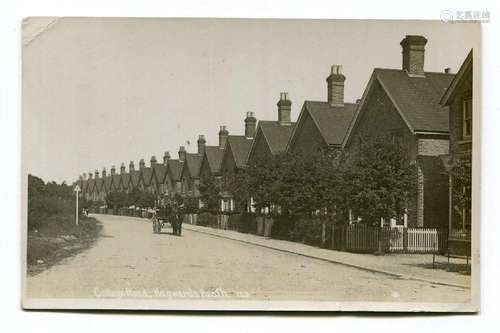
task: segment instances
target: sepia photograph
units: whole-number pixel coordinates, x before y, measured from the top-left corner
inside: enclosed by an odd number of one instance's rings
[[[22,265],[23,309],[97,309],[156,310],[479,312],[479,140],[481,56],[481,20],[489,20],[489,12],[481,11],[473,19],[443,16],[441,20],[239,19],[209,18],[27,17],[22,22]]]

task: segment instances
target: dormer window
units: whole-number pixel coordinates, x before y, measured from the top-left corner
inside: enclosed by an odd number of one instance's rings
[[[468,98],[463,101],[463,114],[462,112],[463,118],[463,138],[466,139],[470,139],[472,135],[472,98]]]

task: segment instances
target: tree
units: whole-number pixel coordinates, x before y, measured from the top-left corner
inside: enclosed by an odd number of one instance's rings
[[[346,196],[346,202],[356,216],[360,217],[363,223],[374,225],[378,225],[381,217],[387,220],[394,218],[398,219],[403,215],[411,197],[416,191],[417,170],[416,163],[410,161],[405,147],[384,137],[362,139],[360,151],[349,157],[342,164],[341,192]]]
[[[204,204],[204,209],[212,213],[216,213],[218,209],[219,205],[219,200],[221,189],[221,182],[212,175],[202,178],[200,184],[199,188],[200,194],[200,198]]]
[[[472,168],[472,161],[470,156],[462,156],[464,157],[455,158],[453,162],[453,166],[451,170],[452,181],[453,187],[452,185],[453,208],[462,218],[462,220],[465,224],[470,225],[471,216],[470,215],[471,210]],[[464,224],[459,227],[462,228]]]

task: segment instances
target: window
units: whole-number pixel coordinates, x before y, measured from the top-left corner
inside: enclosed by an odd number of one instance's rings
[[[463,129],[463,138],[466,139],[470,138],[472,134],[472,98],[468,98],[463,101],[463,125],[462,123]]]

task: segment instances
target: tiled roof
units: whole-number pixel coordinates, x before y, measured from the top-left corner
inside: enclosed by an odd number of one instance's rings
[[[229,135],[227,141],[227,145],[231,147],[231,149],[237,168],[241,168],[246,166],[249,153],[252,145],[253,139],[249,139],[244,136],[237,136]]]
[[[459,70],[450,84],[446,91],[442,96],[440,101],[441,105],[449,105],[451,100],[454,96],[458,86],[460,86],[466,77],[472,76],[473,56],[473,50],[471,49],[466,58],[462,64]]]
[[[154,175],[153,177],[155,177],[157,182],[160,184],[164,183],[165,178],[167,170],[167,166],[164,164],[156,164],[153,169]]]
[[[111,187],[112,181],[112,177],[111,175],[104,177],[104,188],[106,192],[108,192],[112,191]]]
[[[354,115],[357,108],[358,104],[348,103],[344,103],[344,107],[332,106],[327,102],[317,101],[304,101],[304,108],[308,111],[319,130],[325,141],[329,145],[341,145],[347,132]]]
[[[133,186],[133,187],[137,187],[140,181],[141,172],[139,171],[135,171],[135,170],[130,172],[130,179]]]
[[[288,126],[282,125],[277,121],[259,121],[259,126],[269,146],[271,153],[275,155],[285,151],[289,139],[292,133],[296,123],[292,123]]]
[[[145,167],[140,170],[142,180],[145,186],[149,186],[151,182],[152,174],[152,169],[149,167]]]
[[[86,192],[87,192],[91,193],[94,189],[94,179],[89,179],[87,182]]]
[[[205,148],[205,152],[211,173],[218,173],[220,172],[224,150],[219,148],[218,146],[206,146]]]
[[[99,178],[95,180],[95,186],[97,190],[97,191],[101,191],[103,188],[103,179],[101,178]]]
[[[181,162],[180,164],[179,160],[171,160],[173,159],[169,160],[167,167],[168,171],[166,172],[169,174],[173,181],[178,181],[180,180],[181,166]]]
[[[119,187],[121,179],[121,175],[119,174],[115,174],[113,177],[113,185],[116,190],[120,188]]]
[[[440,100],[452,81],[455,75],[453,74],[428,72],[422,77],[409,76],[406,71],[393,69],[375,69],[374,74],[399,111],[412,128],[410,128],[414,131],[449,132],[449,125],[448,110],[440,105]]]
[[[129,184],[130,180],[130,175],[129,173],[125,173],[121,175],[121,182],[122,186],[120,186],[124,189],[128,189]]]
[[[202,159],[200,155],[198,154],[192,154],[188,153],[187,155],[186,153],[186,163],[189,170],[190,176],[193,178],[199,177],[199,175]]]

